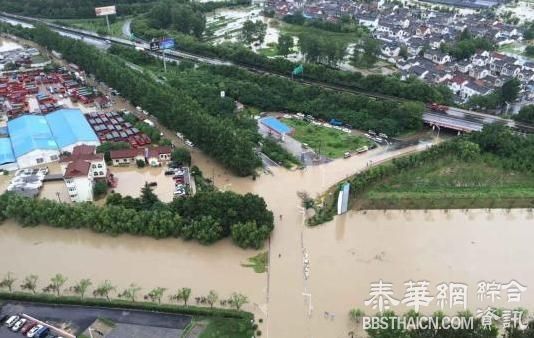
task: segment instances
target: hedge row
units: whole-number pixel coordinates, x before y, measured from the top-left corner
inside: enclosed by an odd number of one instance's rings
[[[33,302],[38,303],[62,305],[72,305],[92,307],[98,307],[141,310],[147,311],[167,313],[196,316],[247,319],[253,320],[254,316],[251,312],[239,311],[231,309],[212,308],[193,306],[186,306],[166,304],[159,304],[147,302],[132,302],[121,300],[112,300],[109,302],[104,299],[89,298],[83,299],[71,296],[64,296],[58,297],[46,294],[33,294],[18,292],[11,293],[5,292],[0,292],[0,300],[9,301]]]

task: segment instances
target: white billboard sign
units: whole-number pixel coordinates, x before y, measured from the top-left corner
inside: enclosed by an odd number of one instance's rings
[[[96,16],[103,16],[112,15],[116,14],[116,6],[108,6],[104,7],[99,7],[95,8]]]

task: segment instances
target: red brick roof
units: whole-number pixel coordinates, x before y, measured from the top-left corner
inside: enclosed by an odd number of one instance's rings
[[[83,177],[87,177],[88,176],[91,164],[88,162],[81,160],[77,160],[79,161],[75,161],[68,164],[64,177],[65,178]]]
[[[63,163],[74,162],[79,160],[88,161],[104,161],[104,155],[95,153],[97,147],[86,145],[75,146],[71,156],[63,157],[59,161]]]
[[[171,147],[167,146],[160,146],[158,147],[154,147],[148,148],[148,153],[147,157],[158,157],[162,154],[171,154],[172,150]]]
[[[114,150],[110,151],[110,155],[111,159],[119,159],[130,158],[134,158],[139,155],[143,156],[144,154],[144,149],[139,148],[137,149],[130,149]]]
[[[78,145],[73,148],[72,156],[85,155],[91,154],[95,154],[96,152],[96,148],[95,146],[87,145]]]

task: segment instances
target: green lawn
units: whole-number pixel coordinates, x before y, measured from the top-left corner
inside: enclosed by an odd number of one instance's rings
[[[209,318],[209,323],[205,330],[201,333],[199,338],[249,338],[254,336],[254,334],[249,320],[245,319],[221,318]]]
[[[53,21],[59,24],[63,24],[68,26],[95,32],[107,32],[107,27],[106,20],[103,16],[102,18],[86,19],[59,19]],[[122,27],[125,20],[118,20],[110,24],[111,35],[119,37],[122,36]]]
[[[332,158],[337,158],[342,157],[345,152],[355,151],[357,149],[363,146],[371,146],[372,144],[365,138],[345,133],[345,132],[330,128],[314,125],[305,121],[294,119],[283,119],[283,122],[295,129],[294,138],[299,141],[307,144],[313,149],[320,152],[323,155]]]
[[[356,200],[354,207],[364,209],[413,209],[490,208],[534,207],[534,173],[522,173],[504,169],[496,165],[492,165],[490,161],[479,160],[467,163],[451,157],[390,177],[371,188]]]
[[[281,33],[290,34],[288,35],[297,36],[303,34],[311,35],[317,37],[322,37],[326,39],[339,41],[347,44],[351,43],[355,43],[359,41],[364,33],[358,32],[334,32],[321,29],[313,27],[289,24],[284,22],[280,22],[279,28]]]
[[[262,48],[258,50],[258,53],[267,57],[273,57],[278,55],[278,52],[276,47],[265,47],[267,48]]]

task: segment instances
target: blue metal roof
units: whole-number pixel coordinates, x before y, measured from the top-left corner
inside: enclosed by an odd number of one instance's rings
[[[45,116],[53,136],[58,146],[61,148],[80,142],[98,142],[98,138],[97,136],[79,109],[62,109]]]
[[[17,158],[32,151],[37,149],[48,150],[57,150],[58,148],[46,120],[43,116],[29,115],[25,115],[8,122],[8,126],[13,152]]]
[[[274,117],[265,117],[260,120],[261,122],[262,123],[271,129],[275,130],[277,133],[281,134],[285,134],[290,133],[293,129],[280,121]]]
[[[16,159],[13,153],[12,145],[11,144],[11,140],[8,138],[0,138],[0,165],[4,165],[3,164],[16,162]]]

